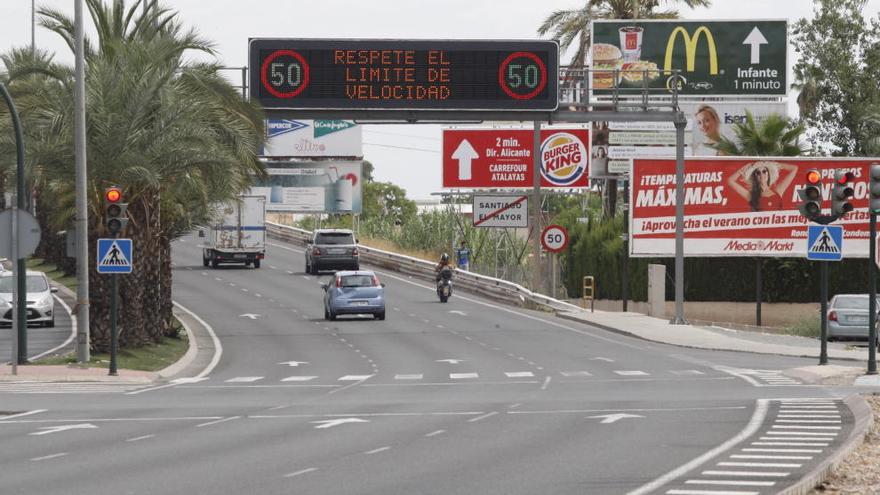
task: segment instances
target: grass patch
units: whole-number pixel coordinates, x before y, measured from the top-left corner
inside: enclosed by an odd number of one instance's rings
[[[821,326],[819,316],[803,318],[790,325],[785,327],[785,333],[793,335],[816,338],[820,338],[821,334]]]
[[[28,270],[32,270],[45,272],[50,279],[58,284],[62,285],[73,291],[76,291],[77,285],[77,281],[75,275],[71,276],[66,275],[63,271],[58,269],[56,265],[46,262],[42,259],[38,258],[29,258],[26,262],[26,266]]]
[[[120,348],[117,355],[117,368],[124,369],[156,372],[176,362],[187,352],[189,343],[186,332],[181,331],[178,337],[163,339],[163,342],[135,348]],[[76,353],[71,353],[64,356],[49,357],[30,363],[36,365],[64,365],[77,363]],[[88,365],[90,367],[109,368],[110,357],[109,353],[92,353]]]

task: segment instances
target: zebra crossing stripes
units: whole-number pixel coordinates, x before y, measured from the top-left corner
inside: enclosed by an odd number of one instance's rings
[[[0,382],[0,393],[29,394],[83,394],[106,393],[123,393],[132,391],[147,387],[149,384],[137,383],[115,383],[93,382]]]

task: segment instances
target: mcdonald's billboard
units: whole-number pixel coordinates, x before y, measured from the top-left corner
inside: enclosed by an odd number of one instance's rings
[[[594,70],[591,82],[592,91],[600,94],[619,88],[623,94],[638,96],[640,87],[671,89],[677,83],[680,94],[705,96],[724,95],[759,96],[784,96],[787,91],[787,20],[740,21],[613,20],[593,22],[592,33],[591,66]],[[680,69],[682,79],[677,81],[671,73]]]

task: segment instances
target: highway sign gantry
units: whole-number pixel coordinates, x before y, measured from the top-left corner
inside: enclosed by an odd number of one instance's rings
[[[102,274],[111,273],[132,273],[132,239],[110,239],[98,239],[97,252],[97,271]]]

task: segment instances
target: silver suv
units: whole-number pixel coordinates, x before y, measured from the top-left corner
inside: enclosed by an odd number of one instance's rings
[[[311,274],[317,274],[322,270],[336,270],[340,269],[359,270],[359,254],[356,240],[352,231],[347,229],[319,229],[314,232],[306,247],[305,256],[305,271]]]

